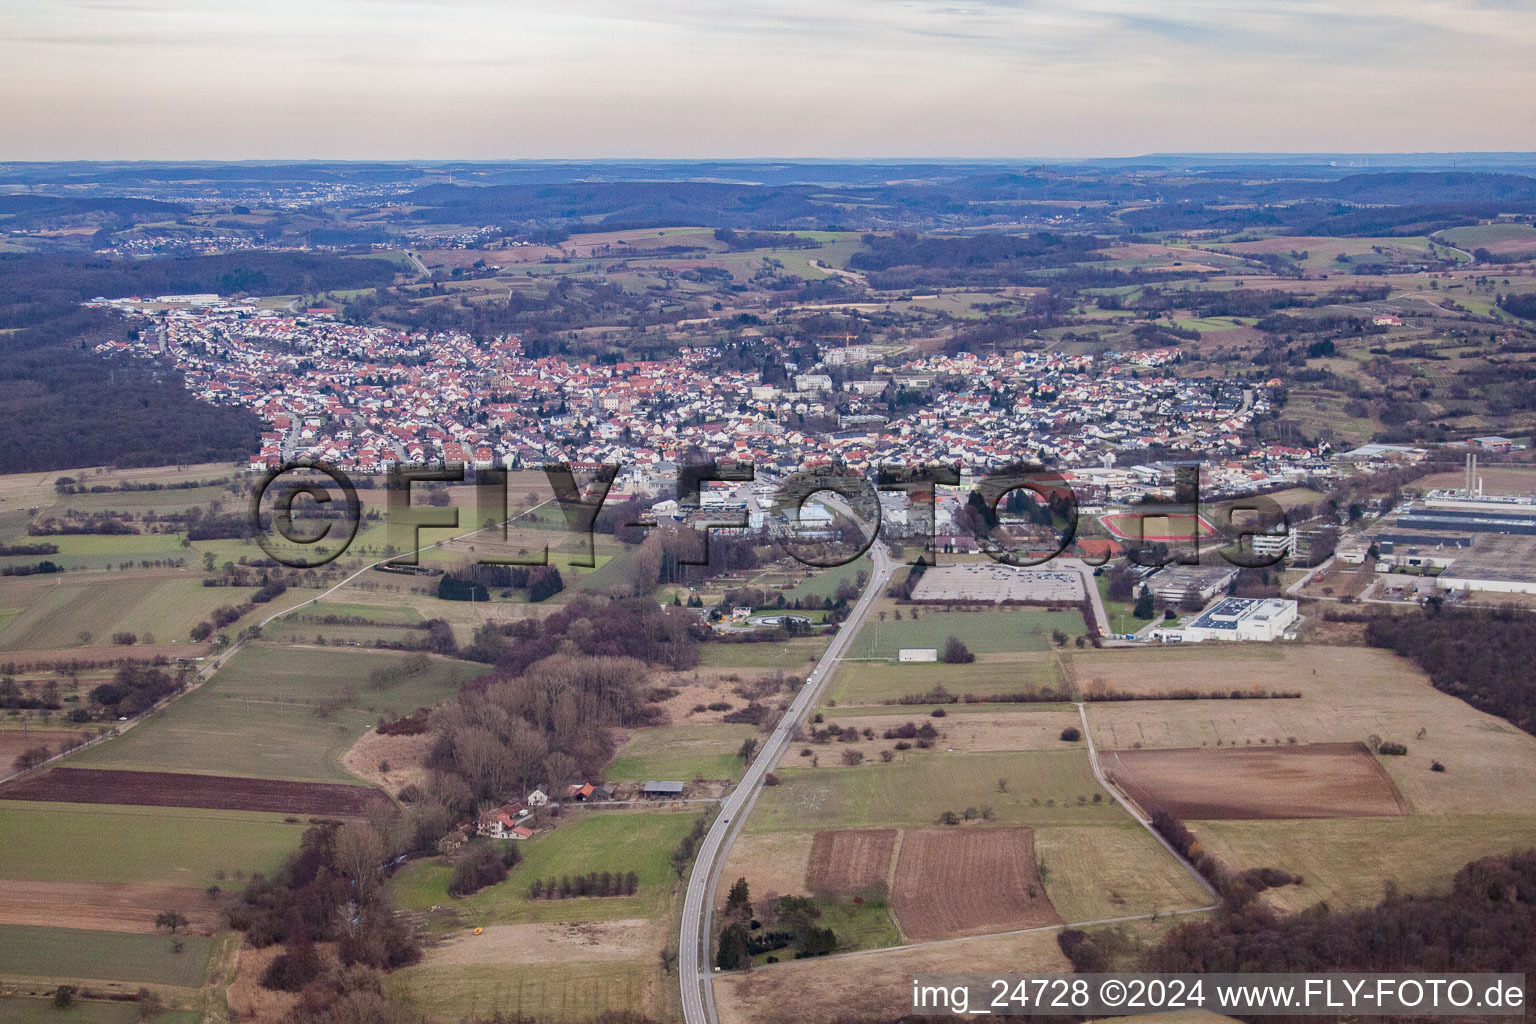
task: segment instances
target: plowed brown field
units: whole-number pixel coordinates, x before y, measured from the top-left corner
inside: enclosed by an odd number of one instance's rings
[[[392,807],[388,797],[372,786],[298,782],[178,773],[58,768],[0,787],[0,799],[149,806],[160,806],[277,812],[298,815],[364,816],[372,808]]]
[[[157,885],[84,882],[66,883],[0,880],[0,924],[45,926],[144,933],[154,932],[156,915],[165,910],[178,910],[188,918],[193,934],[211,935],[219,925],[220,903],[201,889]]]
[[[11,773],[13,760],[25,750],[40,746],[48,747],[51,753],[56,753],[61,742],[82,736],[78,731],[30,729],[24,731],[17,729],[0,729],[0,778]]]
[[[855,892],[873,887],[886,885],[897,832],[893,829],[818,831],[814,838],[807,874],[806,885],[811,892]]]
[[[1407,806],[1389,776],[1366,747],[1358,742],[1260,747],[1119,750],[1103,752],[1103,768],[1130,797],[1148,811],[1159,809],[1186,820],[1273,819],[1402,816]]]
[[[1062,922],[1038,877],[1031,829],[1023,828],[953,828],[903,832],[891,907],[903,932],[910,941],[916,942],[1022,929]]]

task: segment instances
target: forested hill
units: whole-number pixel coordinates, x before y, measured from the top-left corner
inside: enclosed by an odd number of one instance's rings
[[[90,347],[112,337],[123,337],[127,327],[119,317],[78,305],[91,297],[203,292],[281,294],[385,284],[394,278],[394,267],[388,261],[309,254],[255,253],[185,259],[122,260],[52,254],[0,256],[0,331],[0,398],[0,474],[97,465],[152,465],[242,458],[257,450],[262,421],[248,410],[206,405],[185,390],[181,375],[170,368],[124,359],[107,360],[92,353]]]

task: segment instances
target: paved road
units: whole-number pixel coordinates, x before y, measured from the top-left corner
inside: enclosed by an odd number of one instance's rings
[[[716,1024],[709,953],[714,892],[730,846],[743,820],[748,816],[766,776],[790,742],[793,731],[817,700],[835,671],[835,667],[887,585],[897,564],[891,561],[884,545],[877,540],[870,549],[873,567],[865,589],[798,694],[733,793],[725,800],[721,811],[701,843],[688,883],[683,910],[678,964],[685,1024]]]
[[[1334,564],[1335,556],[1330,556],[1309,571],[1286,589],[1287,596],[1294,598],[1300,596],[1300,591],[1313,579],[1326,571]]]

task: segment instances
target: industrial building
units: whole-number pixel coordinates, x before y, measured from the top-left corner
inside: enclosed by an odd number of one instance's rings
[[[1183,639],[1188,642],[1202,642],[1207,640],[1250,641],[1269,642],[1281,638],[1298,619],[1298,601],[1273,598],[1226,598],[1211,607],[1182,629]]]
[[[1177,604],[1185,600],[1186,596],[1192,593],[1198,594],[1201,603],[1207,602],[1226,589],[1238,574],[1238,569],[1229,565],[1202,566],[1198,565],[1171,565],[1159,571],[1148,579],[1146,584],[1150,589],[1153,596],[1168,604]]]
[[[1485,535],[1477,537],[1469,550],[1458,553],[1433,581],[1437,588],[1449,591],[1479,591],[1510,594],[1536,594],[1536,536],[1522,535]]]
[[[1475,475],[1475,463],[1469,457],[1466,486],[1457,490],[1431,491],[1424,501],[1405,505],[1382,529],[1360,538],[1376,547],[1375,567],[1378,571],[1418,573],[1424,575],[1418,591],[1484,592],[1514,594],[1536,594],[1536,505],[1528,495],[1486,495]],[[1341,547],[1340,559],[1347,559]]]

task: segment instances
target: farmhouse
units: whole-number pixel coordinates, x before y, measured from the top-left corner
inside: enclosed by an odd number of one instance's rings
[[[1226,598],[1207,610],[1182,630],[1185,640],[1195,642],[1210,640],[1244,640],[1268,642],[1280,638],[1298,617],[1296,601],[1279,599]]]
[[[522,839],[533,833],[520,823],[531,813],[522,801],[507,804],[481,814],[477,822],[477,834],[483,837],[497,839],[515,838]]]

